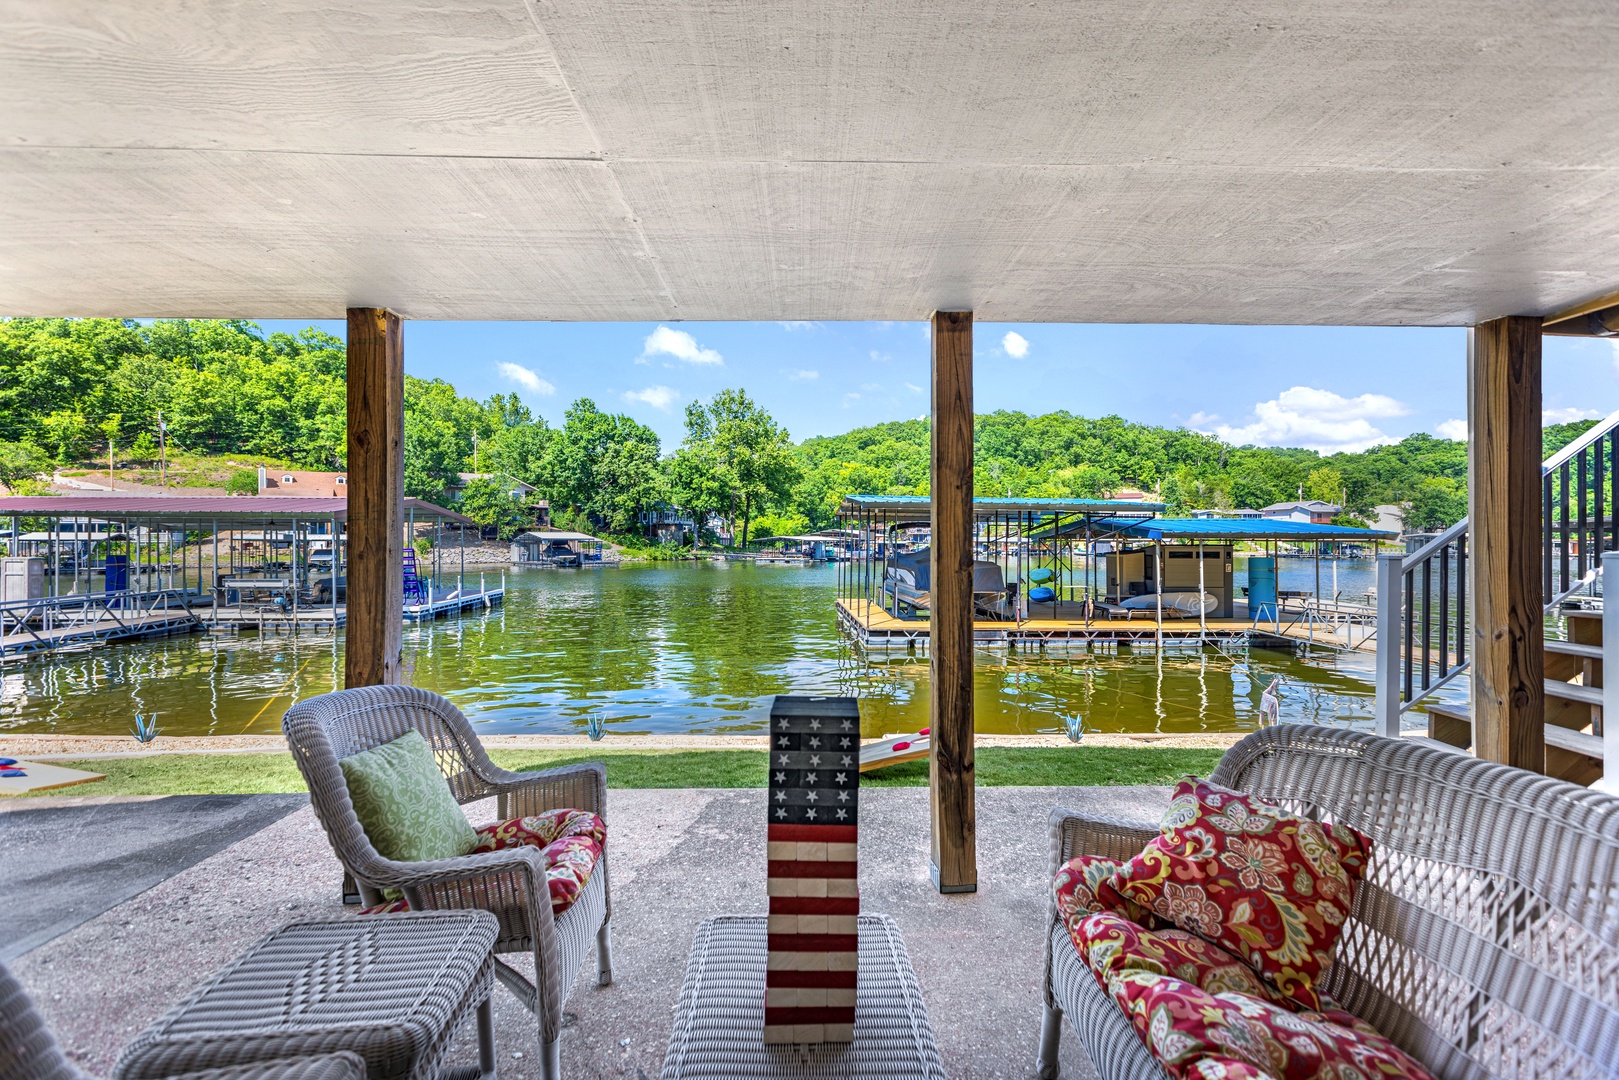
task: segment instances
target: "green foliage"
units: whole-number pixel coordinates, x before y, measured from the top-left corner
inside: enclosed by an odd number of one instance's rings
[[[771,512],[759,515],[752,524],[752,538],[759,540],[779,536],[801,535],[809,530],[808,518],[801,514],[790,512]]]
[[[41,485],[42,479],[50,472],[51,464],[45,453],[32,443],[0,441],[0,483],[11,493],[21,495],[35,493]]]
[[[500,539],[509,540],[532,524],[532,517],[520,500],[514,499],[497,481],[480,477],[467,482],[460,494],[459,511],[485,528],[496,527]]]
[[[127,320],[12,319],[0,321],[0,439],[29,438],[53,451],[62,463],[80,458],[99,428],[101,445],[119,445],[156,430],[159,409],[169,424],[171,446],[199,452],[245,452],[289,460],[307,468],[340,468],[344,451],[346,357],[340,340],[316,330],[266,336],[254,325],[236,320],[165,320],[143,326]],[[105,418],[94,429],[87,417]]]
[[[225,489],[228,495],[258,495],[259,486],[257,470],[243,468],[233,471],[226,480]]]
[[[557,508],[568,507],[602,521],[609,532],[624,533],[634,529],[638,515],[662,500],[663,479],[657,434],[627,416],[602,413],[590,399],[579,399],[567,411],[564,426],[549,437],[534,483],[551,502],[555,521]]]
[[[1408,530],[1434,531],[1444,529],[1467,515],[1467,496],[1465,484],[1444,476],[1423,479],[1408,491],[1409,506],[1402,516],[1403,523]]]
[[[720,391],[705,405],[695,402],[686,409],[687,437],[669,467],[669,487],[675,502],[701,523],[712,512],[731,521],[741,517],[741,531],[731,530],[743,545],[747,544],[753,516],[788,502],[804,474],[787,432],[741,389]]]

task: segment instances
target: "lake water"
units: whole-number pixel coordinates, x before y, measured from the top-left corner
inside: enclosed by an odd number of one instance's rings
[[[410,683],[448,695],[485,732],[578,733],[592,714],[603,715],[610,731],[739,733],[763,730],[770,697],[785,692],[859,696],[865,736],[914,731],[928,724],[928,663],[926,657],[865,656],[840,636],[833,613],[835,569],[699,563],[575,571],[510,570],[506,603],[492,612],[406,627],[403,650]],[[1097,732],[1229,732],[1254,726],[1260,692],[1276,675],[1284,678],[1281,718],[1366,727],[1370,726],[1372,655],[1241,650],[1229,655],[1211,647],[1199,652],[1044,655],[979,651],[976,667],[977,728],[990,734],[1060,731],[1063,718],[1078,714]],[[292,700],[329,691],[342,680],[342,635],[328,633],[195,635],[127,644],[11,666],[0,673],[0,731],[125,735],[136,713],[155,713],[166,734],[274,733]],[[1362,560],[1339,562],[1339,591],[1348,596],[1366,592],[1374,564]],[[1283,559],[1282,588],[1314,588],[1313,563]],[[1330,591],[1330,564],[1322,563],[1322,590]]]

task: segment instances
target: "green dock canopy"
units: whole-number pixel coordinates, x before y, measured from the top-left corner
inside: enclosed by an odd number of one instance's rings
[[[1360,541],[1371,542],[1396,539],[1397,534],[1351,526],[1272,519],[1203,519],[1155,518],[1144,521],[1118,518],[1103,518],[1088,522],[1093,534],[1156,540],[1216,541],[1265,540],[1288,541]],[[1059,535],[1067,535],[1081,528],[1080,522],[1061,524]],[[1033,535],[1051,535],[1048,527]]]

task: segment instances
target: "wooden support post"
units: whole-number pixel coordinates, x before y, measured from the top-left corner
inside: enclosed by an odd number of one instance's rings
[[[935,312],[932,322],[932,393],[931,461],[930,762],[932,877],[941,893],[976,891],[976,873],[972,603],[973,549],[973,321],[971,312]]]
[[[1544,767],[1543,602],[1539,540],[1542,517],[1542,420],[1541,319],[1515,316],[1496,319],[1471,329],[1468,338],[1469,588],[1472,600],[1472,694],[1474,749],[1480,758],[1543,773]]]
[[[345,684],[350,687],[399,683],[403,611],[402,549],[403,511],[403,388],[402,327],[398,316],[382,308],[356,308],[348,310],[347,423],[348,558],[345,666]]]

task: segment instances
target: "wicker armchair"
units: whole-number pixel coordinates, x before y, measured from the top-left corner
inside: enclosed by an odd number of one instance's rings
[[[1315,817],[1349,824],[1374,838],[1374,855],[1322,987],[1343,1006],[1372,1024],[1442,1078],[1533,1080],[1619,1076],[1619,799],[1564,782],[1406,741],[1305,725],[1281,725],[1251,734],[1225,754],[1210,779]],[[1045,1013],[1039,1060],[1040,1077],[1054,1079],[1063,1014],[1067,1014],[1102,1077],[1163,1080],[1166,1075],[1078,955],[1053,906],[1046,941]],[[1050,816],[1052,872],[1079,853],[1128,859],[1158,833],[1058,808]]]
[[[491,911],[501,923],[496,953],[532,952],[537,978],[533,983],[508,964],[497,959],[494,973],[538,1019],[542,1074],[548,1080],[561,1075],[559,1046],[563,1005],[595,935],[599,984],[611,984],[610,909],[607,850],[578,899],[559,917],[553,917],[543,859],[537,848],[520,847],[427,862],[397,862],[382,857],[370,843],[354,812],[338,761],[392,740],[414,727],[429,744],[455,798],[463,804],[494,795],[502,820],[559,808],[585,809],[606,819],[606,775],[602,764],[587,764],[535,772],[511,773],[493,764],[461,711],[440,695],[405,686],[377,686],[342,690],[300,702],[285,714],[282,726],[310,792],[312,805],[340,862],[359,885],[365,904],[379,903],[383,889],[401,889],[412,910],[477,908]]]
[[[0,964],[0,1080],[91,1080],[91,1076],[72,1063],[22,987],[4,964]],[[366,1080],[366,1062],[356,1053],[343,1051],[310,1056],[180,1074],[183,1080]]]

